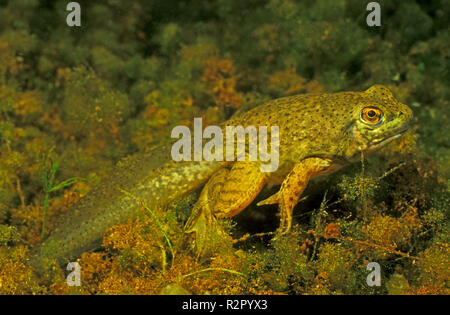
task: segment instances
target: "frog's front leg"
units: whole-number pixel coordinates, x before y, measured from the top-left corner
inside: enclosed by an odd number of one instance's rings
[[[283,181],[280,189],[278,192],[267,199],[260,202],[256,205],[278,204],[279,206],[281,216],[280,225],[278,232],[280,234],[285,234],[290,230],[292,223],[292,211],[302,193],[306,187],[309,180],[314,177],[328,171],[332,165],[332,161],[328,159],[312,157],[313,158],[307,158],[296,164],[292,170]]]
[[[221,233],[220,228],[217,224],[215,218],[224,218],[236,215],[248,206],[254,199],[267,182],[267,173],[261,173],[259,164],[248,161],[240,161],[234,163],[231,169],[221,169],[212,176],[203,189],[190,217],[185,227],[186,233],[196,232],[196,243],[197,251],[199,255],[210,245],[212,233]]]

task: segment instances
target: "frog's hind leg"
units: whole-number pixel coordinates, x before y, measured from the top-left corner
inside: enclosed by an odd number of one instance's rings
[[[199,255],[209,247],[211,241],[211,236],[215,233],[221,233],[221,230],[217,223],[215,218],[222,218],[231,217],[237,214],[247,207],[254,199],[267,182],[267,175],[261,172],[258,164],[254,162],[240,161],[234,163],[231,169],[221,169],[212,176],[203,189],[199,199],[195,205],[192,214],[185,227],[186,233],[196,232],[196,247]]]

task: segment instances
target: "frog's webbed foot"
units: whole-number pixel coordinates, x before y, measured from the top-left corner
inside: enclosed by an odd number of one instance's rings
[[[194,233],[194,241],[192,245],[198,257],[204,257],[209,255],[215,246],[214,242],[217,238],[212,236],[215,233],[220,233],[222,229],[218,223],[216,218],[212,211],[214,204],[214,188],[222,175],[227,170],[220,170],[215,174],[213,175],[202,190],[199,198],[194,206],[192,213],[185,226],[185,233]]]
[[[201,257],[208,256],[211,248],[215,246],[211,243],[213,238],[211,237],[213,233],[220,233],[222,229],[214,216],[207,205],[201,204],[198,202],[194,208],[192,213],[185,226],[185,233],[194,233],[194,241],[191,247],[195,250],[197,257]]]

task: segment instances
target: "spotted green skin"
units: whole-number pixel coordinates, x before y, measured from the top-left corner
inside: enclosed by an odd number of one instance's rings
[[[304,94],[277,99],[259,107],[253,109],[227,122],[227,125],[260,126],[280,126],[280,132],[280,167],[271,176],[273,182],[280,182],[297,163],[309,157],[318,157],[327,158],[344,165],[359,159],[362,151],[366,154],[373,152],[408,130],[413,118],[413,112],[408,106],[398,101],[393,95],[389,89],[381,85],[376,85],[363,92],[345,92],[329,94]],[[380,125],[372,126],[363,123],[360,118],[361,109],[368,106],[377,107],[383,111],[383,121]]]
[[[278,170],[270,174],[271,182],[280,183],[298,162],[310,157],[319,157],[331,159],[337,164],[345,165],[359,158],[362,151],[367,154],[381,147],[407,130],[413,117],[411,109],[394,98],[391,92],[384,86],[376,85],[363,92],[345,92],[329,94],[306,94],[276,99],[231,119],[224,124],[232,126],[268,126],[279,126],[280,152]],[[121,162],[111,174],[100,186],[94,189],[66,214],[60,218],[59,222],[48,238],[36,249],[32,261],[32,265],[39,266],[44,258],[54,259],[63,264],[74,259],[82,253],[99,247],[104,232],[113,225],[125,222],[137,216],[139,208],[138,199],[143,201],[151,207],[163,206],[202,185],[217,171],[233,162],[202,161],[198,162],[174,162],[170,156],[170,146],[165,146],[147,153],[128,158]],[[369,126],[360,120],[361,109],[368,106],[375,106],[383,111],[383,122],[376,126]],[[133,197],[123,192],[129,192]]]

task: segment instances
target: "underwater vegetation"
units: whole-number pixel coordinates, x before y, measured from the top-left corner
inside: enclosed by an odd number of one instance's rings
[[[110,0],[98,3],[79,1],[83,11],[81,27],[67,27],[65,1],[22,0],[2,0],[0,4],[0,294],[449,294],[450,266],[449,230],[450,176],[450,48],[449,5],[443,0],[419,1],[381,0],[382,22],[381,27],[367,27],[366,1],[357,0],[252,0],[132,1]],[[374,84],[385,84],[402,103],[409,104],[417,120],[411,131],[374,154],[330,176],[310,183],[294,212],[294,224],[290,233],[273,241],[272,236],[279,223],[275,207],[260,208],[253,204],[235,218],[219,220],[226,234],[211,234],[212,256],[199,259],[191,248],[189,236],[184,234],[183,227],[198,196],[198,191],[163,208],[154,208],[142,201],[142,215],[137,219],[109,228],[99,250],[82,254],[78,261],[82,267],[81,287],[66,285],[67,270],[49,260],[39,276],[29,262],[32,250],[51,232],[58,216],[71,210],[73,205],[101,182],[121,158],[169,142],[171,129],[179,124],[192,127],[193,117],[202,117],[205,125],[218,124],[234,115],[278,97],[302,93],[361,91]],[[368,262],[378,262],[381,267],[381,286],[369,287],[366,282]],[[277,190],[268,186],[257,200],[262,200]]]

